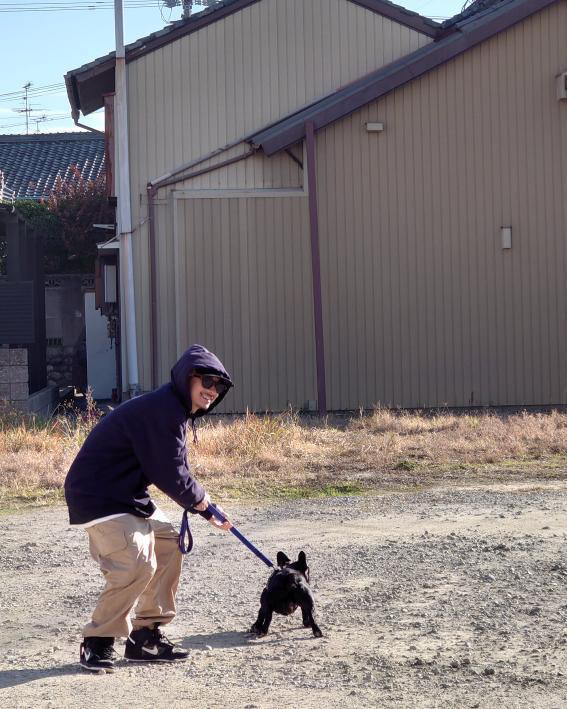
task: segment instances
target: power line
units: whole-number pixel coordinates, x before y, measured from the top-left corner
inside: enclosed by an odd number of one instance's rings
[[[114,10],[114,4],[105,0],[85,1],[75,0],[71,3],[64,3],[48,5],[44,3],[32,5],[4,5],[0,7],[0,13],[44,12],[75,11]],[[159,0],[126,0],[124,7],[128,9],[133,9],[154,8],[159,7]]]
[[[42,86],[34,87],[30,88],[30,94],[35,92],[64,86],[64,83],[58,82],[59,83],[50,84]],[[19,95],[23,93],[22,89],[10,92],[0,93],[0,97]]]
[[[57,0],[53,1],[47,0],[30,0],[30,2],[25,2],[3,3],[0,7],[3,10],[24,10],[40,8],[59,8],[87,6],[88,7],[96,7],[113,6],[112,0]],[[150,4],[157,5],[159,0],[126,0],[125,4],[133,6]]]
[[[60,94],[65,93],[65,89],[64,85],[56,89],[43,91],[33,93],[29,91],[28,96],[31,100],[32,99],[48,96],[54,96]],[[0,103],[8,103],[12,102],[19,101],[25,98],[25,92],[21,92],[12,96],[0,98]]]
[[[59,115],[57,114],[52,116],[48,116],[40,119],[42,122],[46,122],[66,120],[66,119],[71,120],[70,114],[63,114]],[[0,130],[4,130],[10,128],[22,127],[26,125],[26,123],[15,123],[13,124],[4,125],[0,126]],[[31,120],[34,121],[33,117]]]

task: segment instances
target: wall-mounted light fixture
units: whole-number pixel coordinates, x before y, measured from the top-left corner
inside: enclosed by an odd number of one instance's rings
[[[367,132],[382,132],[384,129],[384,124],[381,122],[368,122],[365,124]]]
[[[501,245],[502,249],[512,249],[512,226],[502,226],[500,232],[501,230]]]

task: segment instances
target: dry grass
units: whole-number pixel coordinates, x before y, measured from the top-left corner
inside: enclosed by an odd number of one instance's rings
[[[439,478],[473,482],[484,476],[502,479],[517,477],[567,477],[567,414],[558,412],[503,415],[492,413],[464,414],[444,413],[435,415],[378,409],[371,413],[350,418],[302,418],[293,412],[264,416],[248,415],[229,422],[217,420],[201,425],[198,446],[191,449],[190,456],[196,474],[212,493],[221,498],[339,494],[378,488],[426,485]],[[64,416],[42,423],[5,412],[0,418],[0,492],[4,501],[25,500],[41,501],[61,497],[61,487],[68,467],[98,415],[92,404],[85,414]]]
[[[46,421],[23,415],[7,408],[0,409],[0,498],[6,505],[15,501],[30,502],[45,502],[62,499],[62,487],[66,472],[89,432],[101,416],[91,397],[87,394],[87,406],[85,412],[68,411],[64,414]]]

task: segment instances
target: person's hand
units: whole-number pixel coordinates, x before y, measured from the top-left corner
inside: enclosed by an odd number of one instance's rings
[[[205,495],[202,501],[194,506],[193,509],[194,509],[199,512],[202,512],[207,510],[208,506],[211,502],[211,500],[209,494],[205,492]]]
[[[231,523],[228,519],[222,524],[214,515],[207,521],[214,527],[219,530],[229,531],[232,527]],[[223,509],[217,503],[216,507],[226,519],[226,515]]]

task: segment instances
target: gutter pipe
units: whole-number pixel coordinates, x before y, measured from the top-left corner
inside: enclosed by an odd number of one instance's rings
[[[327,409],[326,398],[326,385],[322,297],[319,236],[317,191],[316,186],[316,159],[315,130],[313,122],[306,122],[305,127],[308,188],[311,246],[312,284],[313,294],[314,321],[316,356],[316,367],[318,402],[318,414],[325,414]]]
[[[136,310],[134,286],[131,212],[128,139],[128,115],[125,52],[123,32],[123,15],[122,0],[114,0],[116,49],[115,68],[115,97],[117,153],[117,230],[120,242],[120,252],[121,280],[124,284],[125,306],[122,310],[122,316],[125,320],[127,368],[127,389],[131,398],[137,396],[140,392],[138,369],[137,336],[136,329]]]
[[[105,132],[97,129],[93,127],[87,125],[80,122],[79,119],[80,114],[78,110],[72,110],[71,114],[75,125],[86,130],[97,134],[105,137]]]

